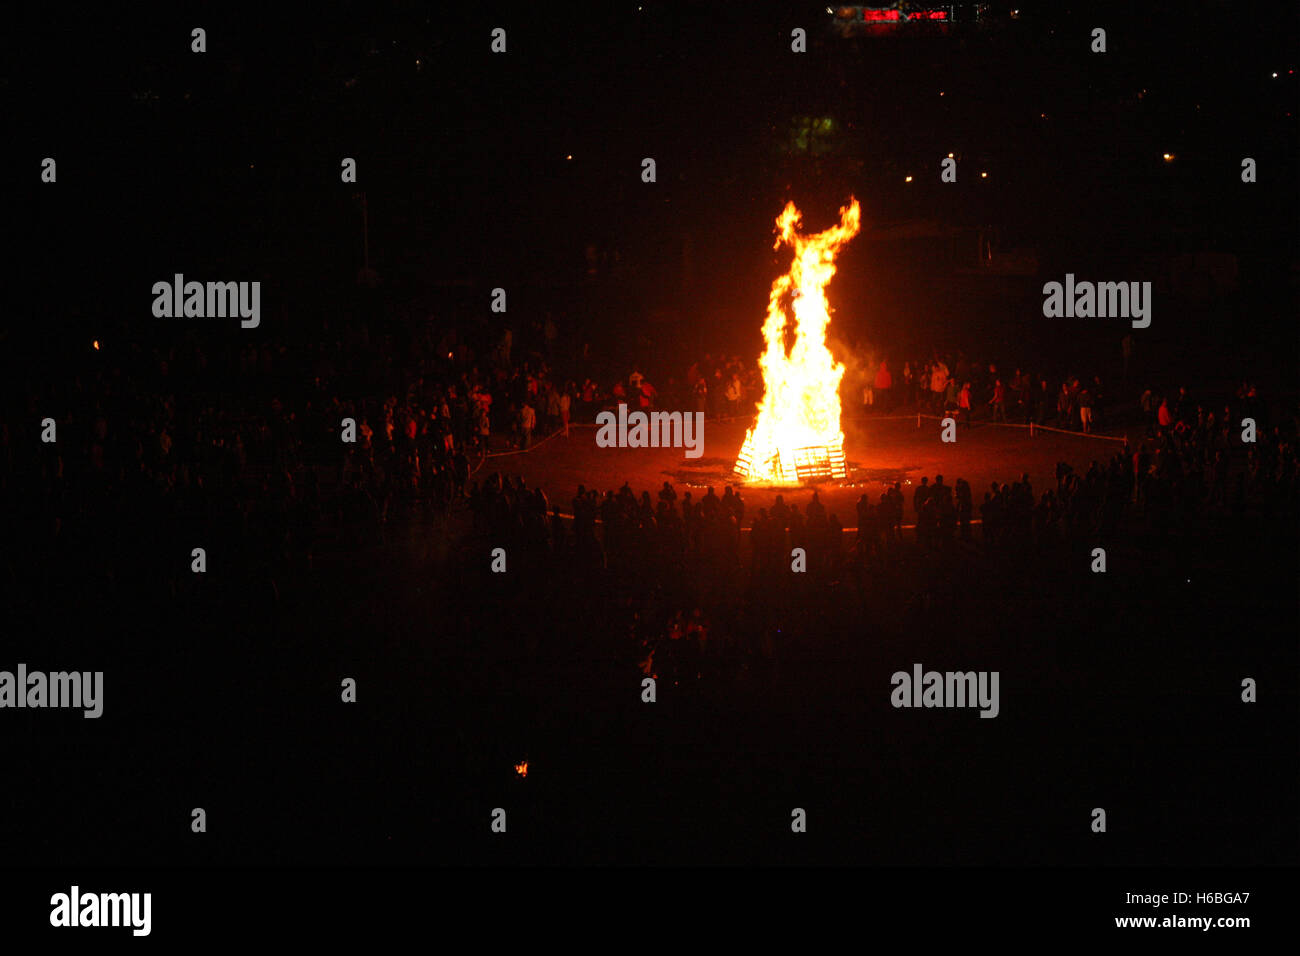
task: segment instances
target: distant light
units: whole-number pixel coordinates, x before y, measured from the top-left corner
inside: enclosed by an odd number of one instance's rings
[[[570,160],[570,162],[573,158],[572,154],[568,154],[567,156],[566,154],[566,160]]]
[[[94,350],[100,350],[100,344],[98,340],[94,340],[92,343]]]
[[[1272,78],[1276,78],[1278,77],[1278,73],[1276,72],[1274,72],[1271,74]]]
[[[909,183],[913,181],[913,176],[909,175],[905,177],[905,182]]]
[[[954,158],[954,153],[951,152],[947,154],[948,156],[948,158]]]
[[[988,175],[987,172],[981,172],[981,178],[987,178]]]
[[[1171,162],[1175,159],[1175,155],[1171,153],[1163,153],[1163,159],[1167,162]]]
[[[827,14],[833,14],[834,12],[832,8],[828,7],[826,9]]]
[[[939,94],[941,97],[945,95],[944,91],[940,91]]]
[[[526,778],[528,771],[528,761],[526,760],[516,764],[514,769],[519,776]]]

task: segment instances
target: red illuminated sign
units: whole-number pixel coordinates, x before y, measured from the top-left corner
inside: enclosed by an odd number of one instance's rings
[[[906,19],[915,20],[947,20],[948,10],[931,9],[912,12],[905,16],[898,9],[863,8],[863,18],[865,22],[901,22]]]

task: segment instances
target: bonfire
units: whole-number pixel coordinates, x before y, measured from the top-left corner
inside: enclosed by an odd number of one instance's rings
[[[821,478],[845,478],[839,387],[846,368],[834,359],[825,342],[830,316],[824,289],[835,272],[834,260],[840,248],[859,232],[860,208],[855,198],[840,210],[840,223],[818,234],[802,235],[797,231],[802,215],[791,201],[776,221],[776,248],[786,245],[795,251],[790,271],[774,280],[763,330],[766,351],[758,359],[765,384],[755,424],[749,429],[735,466],[736,475],[751,484],[793,485]],[[794,343],[786,347],[791,333]]]

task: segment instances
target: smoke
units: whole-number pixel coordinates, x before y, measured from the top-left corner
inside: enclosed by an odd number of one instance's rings
[[[841,419],[841,429],[846,436],[861,437],[861,415],[863,404],[863,389],[869,384],[873,384],[881,359],[888,359],[879,345],[864,338],[852,340],[837,333],[833,319],[827,330],[827,345],[835,359],[846,367],[840,389],[842,414]],[[889,368],[894,371],[892,363]]]

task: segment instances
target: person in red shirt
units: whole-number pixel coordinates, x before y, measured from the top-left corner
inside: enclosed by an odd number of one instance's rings
[[[1159,426],[1162,431],[1170,427],[1173,422],[1173,416],[1168,406],[1168,402],[1167,398],[1162,398],[1158,411],[1157,417]]]
[[[892,384],[892,375],[888,369],[886,362],[882,360],[875,378],[874,389],[885,412],[892,410],[891,394]]]

